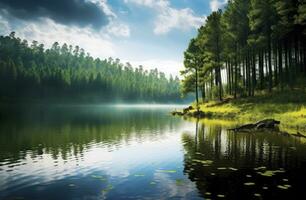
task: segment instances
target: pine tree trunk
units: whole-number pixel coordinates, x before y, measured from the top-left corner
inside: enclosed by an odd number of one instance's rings
[[[271,43],[269,39],[268,50],[268,65],[269,81],[269,92],[273,91],[272,90],[272,65],[271,50]]]
[[[257,83],[256,80],[256,53],[254,49],[252,53],[253,54],[252,59],[253,57],[252,61],[253,59],[252,66],[252,81],[253,79],[252,83],[253,81],[252,88],[252,96],[255,96],[255,91]]]
[[[282,67],[283,59],[282,44],[283,43],[279,42],[278,49],[278,65],[280,84],[281,91],[283,91],[284,80],[283,71],[283,65]]]
[[[235,100],[237,97],[237,93],[238,79],[238,67],[237,58],[237,54],[235,57],[235,73],[234,88],[234,96]]]
[[[262,90],[264,86],[264,79],[263,74],[264,76],[263,71],[263,53],[261,50],[258,55],[259,59],[259,72],[260,86],[260,90]]]
[[[197,67],[195,71],[196,73],[195,74],[196,78],[195,89],[196,97],[196,101],[197,111],[198,109],[198,105],[199,101],[198,96],[198,71]]]
[[[277,68],[278,64],[277,55],[277,47],[278,46],[274,45],[273,52],[274,68],[273,66],[274,70],[274,85],[277,86],[278,84],[278,72]]]
[[[228,64],[228,70],[229,68],[228,73],[228,78],[229,90],[229,94],[232,95],[232,80],[231,82],[232,78],[232,76],[231,78],[232,74],[231,71],[232,73],[231,66],[231,62],[229,59]]]

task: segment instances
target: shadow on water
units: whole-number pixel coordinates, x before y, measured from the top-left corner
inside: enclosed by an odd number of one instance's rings
[[[184,157],[184,173],[194,182],[202,197],[215,199],[215,198],[238,199],[286,199],[293,198],[306,199],[306,194],[305,188],[306,182],[306,147],[299,138],[284,136],[271,132],[249,133],[239,133],[229,132],[221,126],[216,125],[202,124],[196,121],[195,133],[187,132],[183,133],[182,140],[185,152]]]

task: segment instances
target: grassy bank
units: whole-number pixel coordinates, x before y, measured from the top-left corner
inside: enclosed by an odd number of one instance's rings
[[[277,120],[281,121],[281,129],[290,132],[296,132],[297,130],[303,133],[306,133],[306,94],[305,90],[297,89],[293,89],[285,92],[279,93],[275,92],[272,94],[259,94],[255,97],[236,99],[231,99],[226,102],[220,102],[212,101],[200,104],[200,110],[204,112],[206,116],[213,118],[232,120],[238,123],[243,123],[252,122],[268,118],[273,118]],[[194,112],[196,110],[194,109],[190,111],[190,112]],[[194,108],[196,107],[194,103],[193,105]]]

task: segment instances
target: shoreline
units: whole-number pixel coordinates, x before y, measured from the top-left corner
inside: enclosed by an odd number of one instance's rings
[[[212,101],[199,104],[199,112],[196,108],[195,102],[188,107],[180,111],[172,112],[172,115],[177,115],[182,116],[188,118],[210,119],[215,120],[232,121],[235,125],[242,124],[253,123],[261,120],[268,119],[274,119],[280,121],[281,123],[279,127],[281,131],[285,131],[291,133],[296,133],[298,132],[306,135],[306,104],[305,100],[297,99],[294,101],[285,98],[278,95],[274,96],[270,95],[263,96],[249,98],[239,99],[227,99],[221,102],[219,101]],[[275,99],[278,99],[278,101],[274,102]],[[291,96],[292,98],[297,97],[295,96]]]

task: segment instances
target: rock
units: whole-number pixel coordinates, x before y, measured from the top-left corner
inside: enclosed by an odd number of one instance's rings
[[[242,131],[255,129],[259,130],[257,129],[274,129],[276,124],[277,126],[281,122],[273,119],[264,119],[266,120],[262,120],[257,122],[253,124],[252,123],[250,124],[246,124],[239,127],[233,128],[234,129],[230,129],[228,130],[238,131]]]
[[[273,119],[264,119],[266,120],[259,121],[255,123],[256,129],[268,128],[270,129],[275,127],[275,125],[281,124],[279,123],[281,122]]]
[[[186,113],[193,109],[193,107],[191,106],[188,107],[183,109],[183,113]]]

